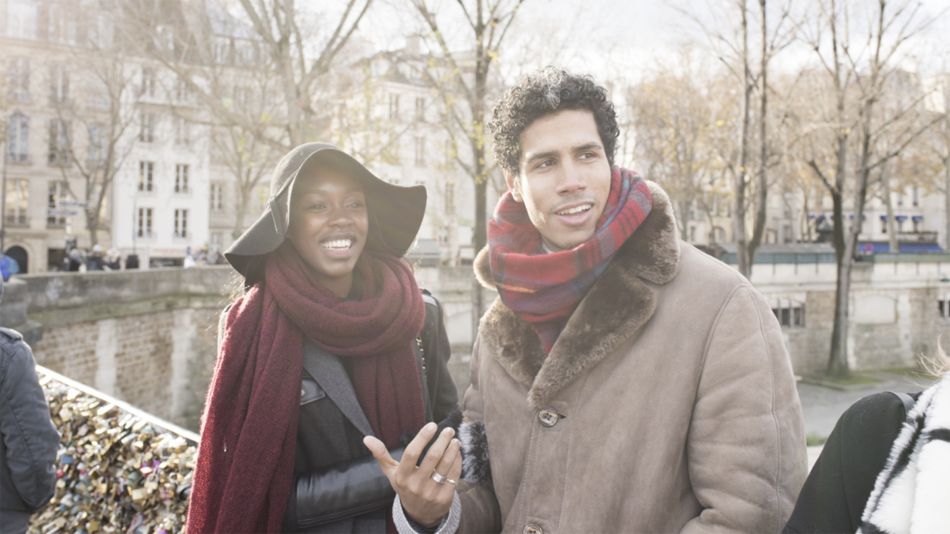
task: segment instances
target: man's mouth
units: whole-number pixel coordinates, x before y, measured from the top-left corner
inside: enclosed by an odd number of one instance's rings
[[[353,239],[337,239],[320,243],[322,247],[328,250],[335,251],[342,251],[347,250],[351,248],[353,244]]]
[[[556,212],[557,215],[574,215],[589,211],[593,206],[593,204],[588,203],[572,207]]]

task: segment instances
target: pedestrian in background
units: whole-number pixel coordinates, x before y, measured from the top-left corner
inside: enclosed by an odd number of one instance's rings
[[[104,270],[104,260],[102,252],[102,248],[100,244],[93,245],[92,253],[87,258],[87,271],[100,271]]]
[[[446,366],[451,352],[438,301],[418,288],[411,270],[401,259],[414,240],[425,214],[426,194],[424,187],[401,187],[384,182],[347,154],[328,144],[312,143],[295,148],[280,161],[271,179],[271,197],[261,217],[226,252],[227,261],[244,277],[245,293],[222,314],[218,359],[207,398],[188,517],[188,532],[391,532],[394,527],[390,513],[396,492],[363,441],[372,438],[396,458],[420,458],[427,443],[438,434],[416,478],[451,501],[462,463],[452,429],[437,433],[435,420],[451,424],[450,414],[457,412],[457,389]],[[447,477],[439,483],[429,477],[434,468]]]
[[[60,438],[50,418],[49,408],[36,371],[36,366],[31,349],[17,331],[0,327],[0,534],[22,533],[27,531],[31,515],[46,505],[53,496],[55,488],[55,464]],[[2,299],[3,285],[0,281],[0,299]]]

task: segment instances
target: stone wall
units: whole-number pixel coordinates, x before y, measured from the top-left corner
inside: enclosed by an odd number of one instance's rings
[[[12,311],[0,317],[5,324],[26,332],[38,364],[181,426],[196,431],[216,353],[216,328],[220,311],[226,306],[234,272],[228,267],[211,267],[202,269],[154,269],[138,271],[26,275],[14,279],[17,290],[5,295],[0,309]],[[15,310],[25,310],[25,315],[16,315]],[[18,319],[21,324],[10,324]]]

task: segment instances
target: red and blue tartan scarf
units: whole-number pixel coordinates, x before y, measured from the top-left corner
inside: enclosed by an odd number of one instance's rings
[[[541,235],[530,220],[524,204],[515,200],[509,190],[500,199],[488,229],[490,265],[493,278],[504,304],[530,324],[538,335],[545,349],[549,353],[571,315],[621,246],[635,231],[652,209],[652,199],[647,184],[634,172],[615,166],[612,173],[610,190],[604,210],[591,237],[573,249],[546,254],[542,244]]]

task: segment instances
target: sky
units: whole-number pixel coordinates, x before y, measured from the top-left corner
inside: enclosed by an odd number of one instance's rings
[[[636,78],[674,55],[682,42],[691,41],[706,49],[711,48],[697,22],[690,20],[691,16],[711,26],[716,23],[709,6],[726,2],[720,0],[525,0],[501,58],[502,73],[507,82],[528,68],[556,64],[577,71],[586,71],[596,76]],[[424,30],[408,6],[408,0],[378,0],[360,30],[377,48],[396,49],[403,47],[407,34]],[[909,63],[923,70],[939,68],[936,64],[950,64],[950,0],[921,0],[922,14],[941,15],[924,33],[913,52],[917,56]],[[452,26],[448,19],[460,20],[461,11],[454,0],[427,1],[446,23],[445,34],[463,36],[472,32],[459,24]],[[812,60],[812,55],[800,45],[793,44],[777,58],[774,67],[792,69]],[[812,1],[794,0],[791,8],[800,10],[812,6]],[[857,4],[869,8],[877,3],[870,0],[857,0]]]

